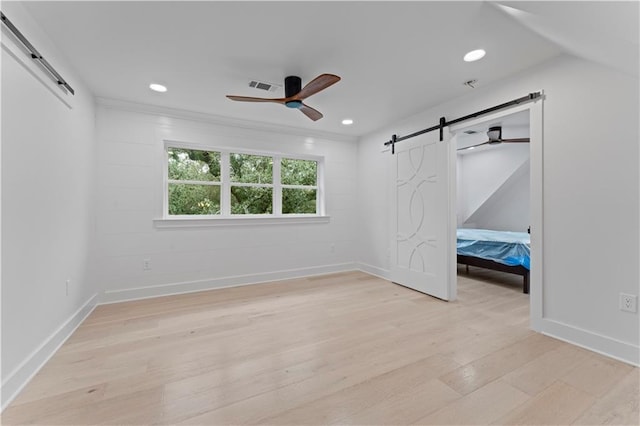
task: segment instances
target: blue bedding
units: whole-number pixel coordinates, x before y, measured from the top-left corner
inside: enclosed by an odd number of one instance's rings
[[[457,229],[457,253],[461,255],[471,256],[494,261],[503,264],[510,266],[515,266],[520,265],[530,270],[530,235],[526,233],[503,231],[496,231],[480,229]]]

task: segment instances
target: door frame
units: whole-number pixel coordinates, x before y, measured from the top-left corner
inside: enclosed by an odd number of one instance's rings
[[[451,147],[449,159],[450,182],[449,193],[449,213],[450,249],[449,256],[451,260],[449,266],[451,272],[449,286],[450,290],[455,297],[457,293],[456,252],[456,230],[457,226],[456,215],[456,150],[457,136],[463,129],[490,121],[525,110],[529,110],[530,154],[530,179],[531,263],[535,267],[530,270],[530,327],[535,331],[541,331],[544,314],[544,256],[543,245],[544,225],[543,192],[544,188],[543,145],[543,106],[544,92],[540,91],[542,95],[536,101],[512,107],[486,116],[450,126],[451,137],[450,142]]]

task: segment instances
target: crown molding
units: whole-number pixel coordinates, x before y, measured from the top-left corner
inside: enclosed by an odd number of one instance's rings
[[[98,106],[125,111],[158,115],[180,119],[184,119],[208,123],[218,125],[281,134],[286,134],[305,137],[313,137],[345,142],[357,142],[359,137],[335,133],[305,129],[256,121],[240,119],[193,111],[140,103],[110,98],[100,97],[95,97],[95,101]]]

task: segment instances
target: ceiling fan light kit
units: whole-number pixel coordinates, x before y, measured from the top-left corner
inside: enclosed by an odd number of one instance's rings
[[[285,106],[289,108],[300,109],[303,105],[304,104],[300,101],[295,100],[291,101],[285,102]]]
[[[303,100],[319,92],[340,81],[340,77],[333,74],[321,74],[303,87],[301,78],[297,76],[290,76],[286,77],[284,82],[285,88],[285,98],[262,98],[241,96],[227,95],[230,100],[246,102],[267,102],[283,104],[286,107],[299,110],[313,121],[317,121],[323,117],[322,113],[309,106],[304,104]]]

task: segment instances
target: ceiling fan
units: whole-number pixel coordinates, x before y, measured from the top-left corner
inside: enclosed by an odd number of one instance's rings
[[[503,143],[529,143],[531,138],[518,138],[502,139],[502,126],[495,126],[489,128],[487,133],[488,139],[487,141],[482,143],[458,149],[458,151],[472,149],[479,146],[488,145],[494,145]]]
[[[303,100],[319,92],[340,81],[341,77],[331,74],[321,74],[303,87],[301,78],[296,76],[289,76],[285,78],[285,98],[263,98],[227,95],[227,98],[235,101],[254,102],[269,102],[282,104],[290,108],[298,109],[313,121],[317,121],[323,117],[322,113],[304,103]]]

